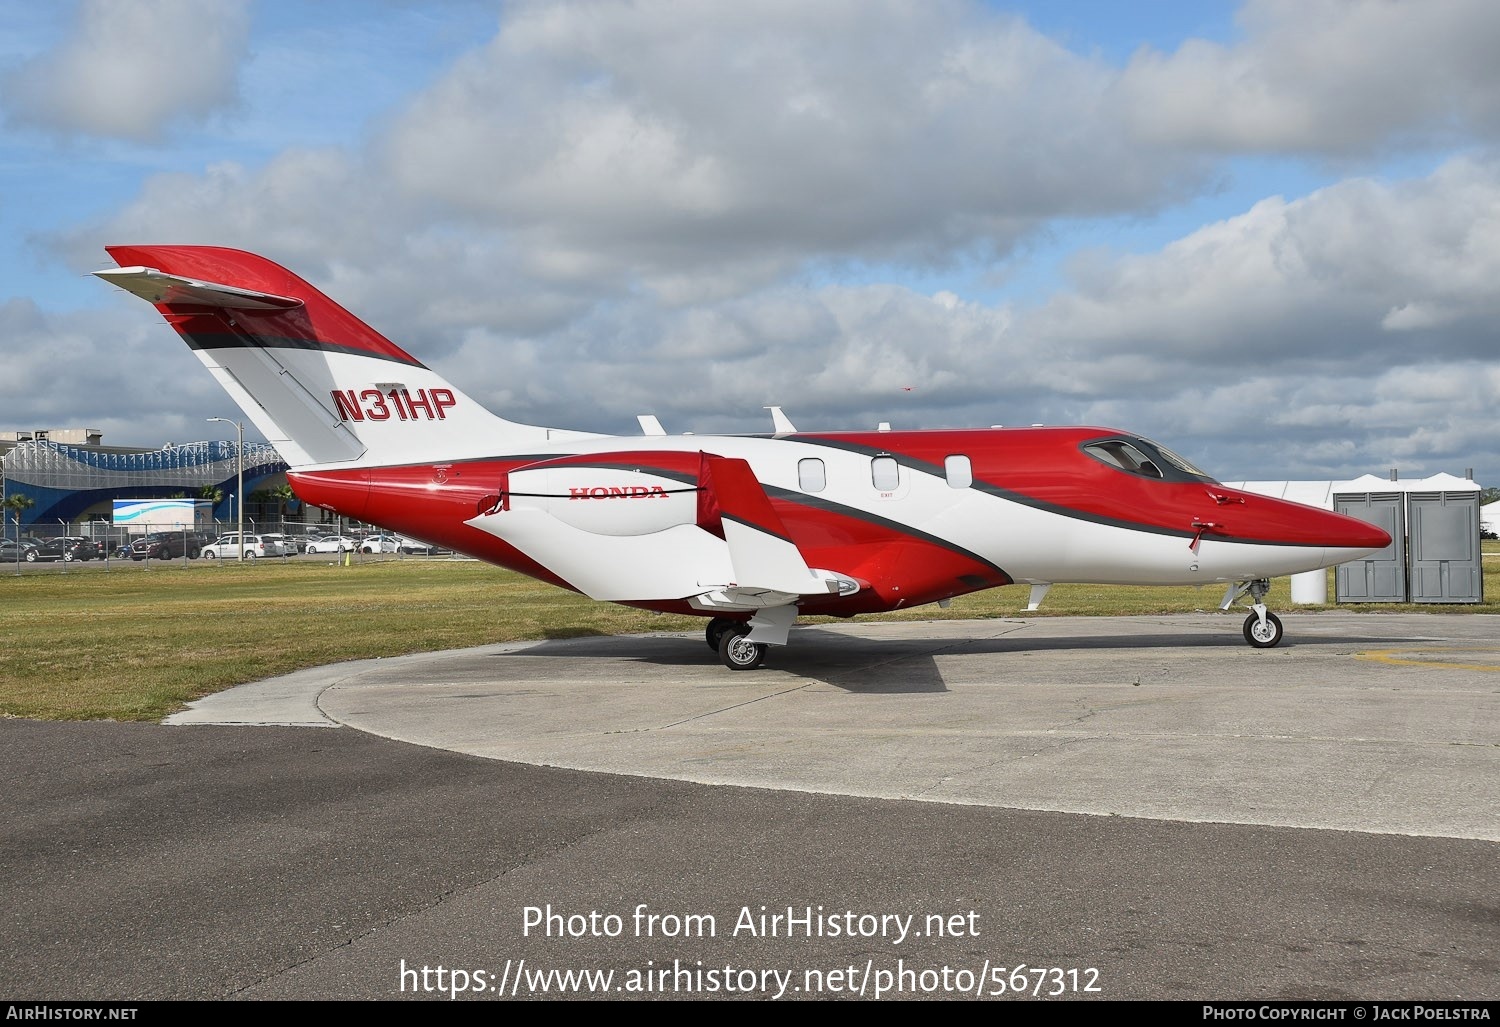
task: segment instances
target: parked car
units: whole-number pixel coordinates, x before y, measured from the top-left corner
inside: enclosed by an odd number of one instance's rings
[[[240,536],[234,533],[223,535],[202,549],[201,557],[205,559],[239,559]],[[267,541],[263,536],[246,534],[244,538],[244,552],[247,559],[262,557],[271,557],[285,555],[286,551],[276,540]]]
[[[38,547],[36,543],[24,539],[19,541],[10,539],[0,540],[0,561],[9,562],[25,561],[34,563],[37,558],[36,551]]]
[[[354,551],[358,545],[357,540],[346,536],[330,535],[310,541],[305,552],[312,553],[322,553],[333,554]]]
[[[370,535],[362,539],[359,546],[359,551],[366,554],[385,553],[397,553],[398,543],[396,537],[388,535]]]
[[[68,537],[64,536],[48,540],[36,547],[32,553],[22,558],[28,559],[71,562],[75,560],[90,560],[95,558],[99,552],[94,540],[81,537]]]
[[[204,537],[196,532],[162,532],[148,534],[132,541],[128,547],[130,559],[138,561],[150,559],[166,560],[185,556],[196,559],[200,555],[205,543]]]
[[[8,559],[13,562],[23,558],[29,565],[41,561],[58,561],[58,559],[75,559],[74,552],[77,547],[75,538],[38,538],[34,535],[21,535],[20,540],[14,541],[6,540],[5,553],[0,559]]]
[[[451,551],[419,539],[403,536],[397,536],[397,551],[404,554],[422,554],[429,555],[449,553]]]
[[[303,545],[301,541],[280,533],[267,533],[261,535],[262,542],[268,546],[274,546],[277,551],[266,555],[297,555],[303,552]]]

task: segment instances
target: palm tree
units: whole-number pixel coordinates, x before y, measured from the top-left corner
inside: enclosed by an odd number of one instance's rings
[[[34,506],[34,500],[23,493],[16,492],[6,496],[2,507],[11,514],[19,525],[19,513]]]
[[[267,490],[269,495],[277,500],[279,519],[284,522],[286,515],[288,503],[297,499],[296,493],[289,484],[284,483]]]

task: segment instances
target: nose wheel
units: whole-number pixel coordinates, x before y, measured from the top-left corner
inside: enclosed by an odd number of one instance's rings
[[[1283,636],[1283,626],[1278,616],[1266,610],[1263,623],[1259,613],[1253,612],[1246,618],[1243,628],[1244,639],[1254,648],[1270,648],[1279,644]]]
[[[1271,583],[1266,579],[1259,579],[1231,585],[1221,605],[1221,609],[1227,610],[1236,599],[1248,592],[1252,598],[1252,603],[1247,604],[1252,611],[1243,624],[1243,635],[1248,644],[1256,648],[1269,648],[1277,646],[1282,640],[1284,632],[1281,622],[1275,614],[1268,611],[1264,601]]]

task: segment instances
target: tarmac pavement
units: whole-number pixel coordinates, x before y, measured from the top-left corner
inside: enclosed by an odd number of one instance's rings
[[[1294,633],[1281,648],[1258,651],[1242,643],[1238,617],[1212,615],[845,624],[802,628],[756,672],[728,672],[693,635],[672,634],[515,644],[329,668],[218,694],[171,720],[175,723],[339,723],[394,739],[496,759],[696,782],[1093,814],[1500,839],[1500,617],[1318,613],[1288,617]]]
[[[1214,616],[857,624],[803,628],[756,673],[724,670],[696,635],[576,639],[344,665],[223,692],[176,719],[197,727],[0,721],[0,818],[0,999],[539,997],[586,992],[613,998],[1017,997],[1159,999],[1500,1000],[1500,806],[1500,626],[1494,616],[1327,614],[1290,615],[1282,648],[1254,651],[1240,641],[1238,619]]]

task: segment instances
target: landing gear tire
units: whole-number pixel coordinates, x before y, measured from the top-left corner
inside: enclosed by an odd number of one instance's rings
[[[764,660],[767,648],[765,644],[750,642],[747,637],[750,630],[749,625],[737,621],[733,626],[723,632],[718,647],[720,658],[724,665],[732,670],[752,670],[760,666]]]
[[[708,647],[717,654],[720,648],[720,642],[725,632],[734,627],[744,624],[743,621],[720,617],[715,617],[708,622],[705,631],[705,637]]]
[[[1256,613],[1251,613],[1244,622],[1243,633],[1248,644],[1256,648],[1269,648],[1277,646],[1283,638],[1283,627],[1278,617],[1273,613],[1267,612],[1265,624],[1262,626]]]

